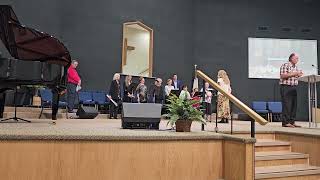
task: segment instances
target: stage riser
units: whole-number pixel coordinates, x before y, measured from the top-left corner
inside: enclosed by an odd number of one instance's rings
[[[229,140],[186,140],[154,141],[63,141],[51,141],[47,140],[39,141],[27,141],[0,141],[0,175],[1,179],[12,180],[16,179],[49,180],[65,179],[88,180],[99,180],[103,179],[118,180],[127,180],[131,179],[142,180],[211,180],[215,179],[240,180],[253,180],[253,144],[245,144],[242,142],[233,142]],[[238,155],[234,159],[234,154]]]
[[[256,167],[274,166],[285,165],[291,165],[304,164],[308,164],[308,158],[302,158],[304,159],[300,159],[278,160],[262,161],[256,161],[255,164]]]
[[[275,134],[273,133],[256,133],[255,136],[255,138],[259,140],[260,139],[275,139]],[[251,134],[246,133],[246,134],[245,134],[238,133],[234,134],[234,136],[243,137],[247,138],[252,136],[251,135]]]
[[[262,179],[265,180],[318,180],[320,179],[320,175],[308,175],[306,176],[291,177],[277,178],[272,178]]]
[[[254,145],[252,144],[247,144],[245,145],[241,143],[237,142],[229,141],[225,141],[224,146],[224,179],[229,180],[253,180],[254,176],[254,156],[252,156],[254,153]]]
[[[291,147],[293,152],[296,152],[309,154],[310,162],[311,165],[316,166],[320,166],[320,137],[312,136],[299,135],[281,134],[280,133],[276,134],[276,140],[286,141],[291,143]]]
[[[289,145],[287,146],[271,146],[259,147],[255,147],[255,152],[259,152],[272,151],[290,151],[290,147]]]
[[[259,140],[260,139],[275,139],[275,134],[273,133],[256,133],[255,136],[255,138]],[[251,134],[247,133],[243,134],[244,133],[235,133],[234,136],[243,137],[247,137],[245,138],[251,137]]]
[[[313,159],[309,153],[314,155],[318,154],[318,149],[320,137],[314,136],[316,137],[300,135],[292,134],[293,135],[288,134],[274,133],[275,137],[269,140],[265,139],[259,139],[255,145],[255,166],[256,170],[255,175],[255,179],[272,180],[320,180],[320,169],[317,163],[318,158]],[[315,147],[317,150],[313,151]],[[313,163],[309,163],[312,161]]]

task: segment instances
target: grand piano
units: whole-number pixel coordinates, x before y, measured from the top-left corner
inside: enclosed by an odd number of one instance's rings
[[[54,119],[58,109],[59,94],[66,88],[66,80],[67,70],[71,63],[71,59],[69,51],[67,49],[59,40],[48,34],[25,26],[20,23],[11,6],[7,5],[0,5],[0,36],[1,40],[11,57],[5,58],[0,58],[0,118],[2,118],[4,108],[5,94],[7,90],[16,89],[17,86],[26,85],[39,85],[46,86],[52,90],[53,96],[52,118]]]

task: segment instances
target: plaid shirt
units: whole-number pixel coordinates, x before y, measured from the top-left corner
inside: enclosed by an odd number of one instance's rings
[[[298,77],[291,77],[287,79],[283,79],[281,78],[281,74],[285,74],[287,73],[299,71],[298,70],[297,66],[294,66],[292,63],[288,62],[286,63],[284,63],[280,68],[280,80],[279,84],[287,85],[292,86],[294,86],[298,85]]]

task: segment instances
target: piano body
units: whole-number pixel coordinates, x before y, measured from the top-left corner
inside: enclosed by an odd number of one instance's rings
[[[11,6],[7,5],[0,5],[0,38],[8,52],[13,57],[7,58],[0,58],[0,119],[3,112],[6,90],[15,88],[22,85],[41,85],[49,87],[54,93],[53,105],[59,101],[59,93],[66,88],[66,82],[67,70],[71,63],[71,59],[70,54],[66,47],[57,39],[48,34],[39,31],[25,26],[20,23]],[[53,116],[58,109],[53,107]]]

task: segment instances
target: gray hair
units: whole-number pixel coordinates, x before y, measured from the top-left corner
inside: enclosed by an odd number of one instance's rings
[[[115,81],[118,76],[120,79],[120,74],[119,73],[115,73],[113,77],[113,81],[114,79]]]
[[[76,63],[80,63],[76,60],[72,60],[71,64],[72,62],[72,64]]]

